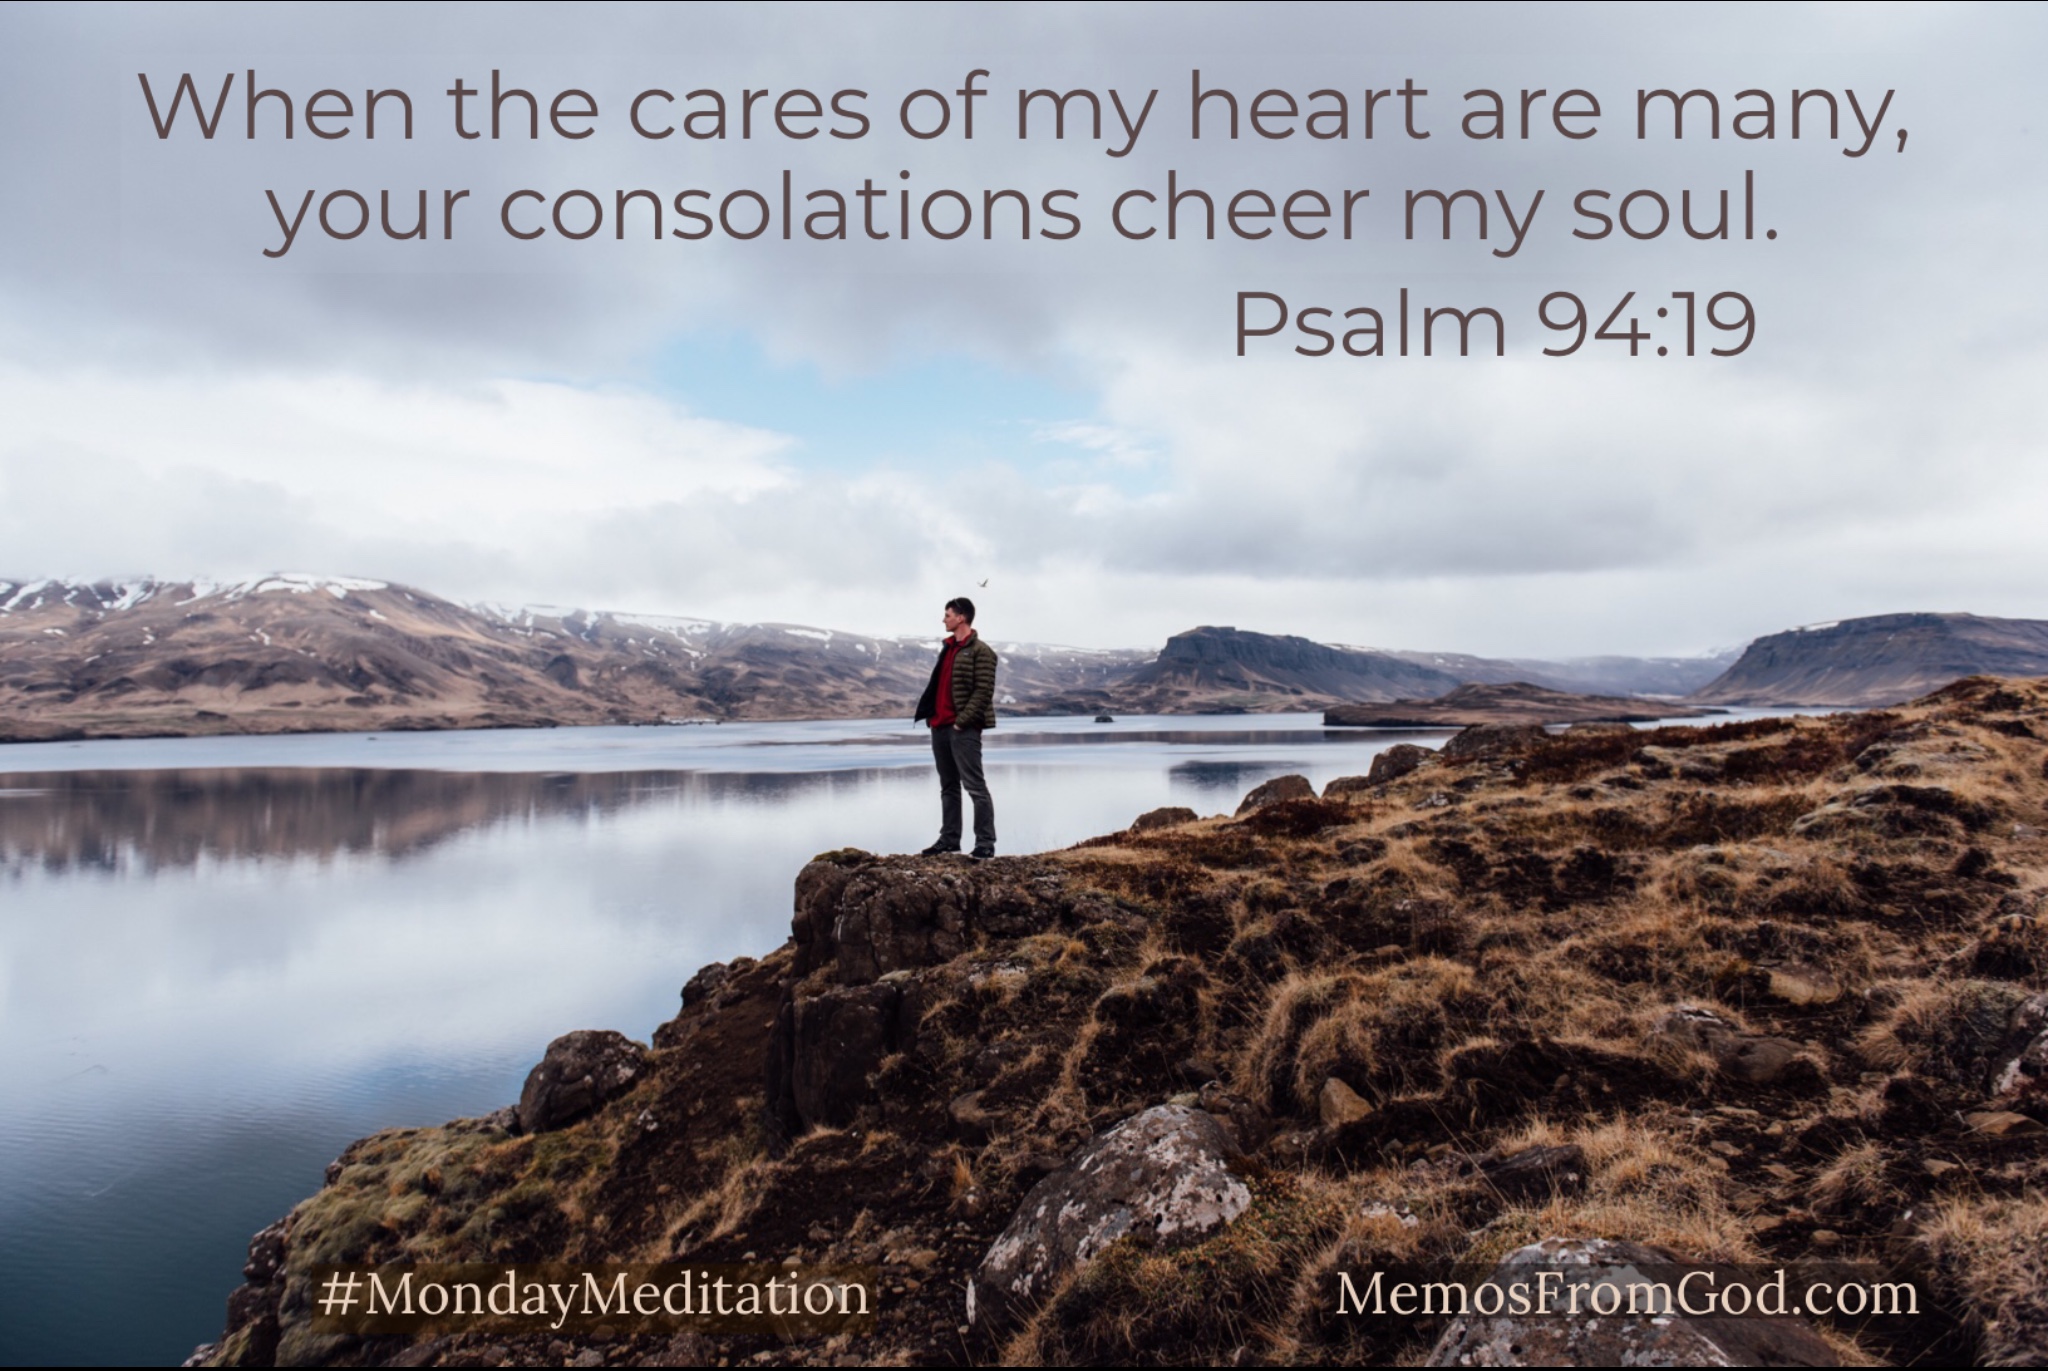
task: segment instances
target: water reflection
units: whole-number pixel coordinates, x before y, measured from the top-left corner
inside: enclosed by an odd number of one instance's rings
[[[323,862],[345,855],[406,856],[424,851],[465,832],[500,823],[576,815],[598,822],[647,803],[718,805],[730,802],[774,805],[815,791],[854,793],[872,784],[877,773],[866,769],[819,773],[726,774],[678,771],[575,774],[464,773],[428,770],[203,768],[174,770],[30,773],[11,776],[0,792],[0,873],[18,878],[28,870],[147,874],[212,861],[311,858]]]
[[[1239,795],[1258,782],[1273,775],[1273,766],[1248,763],[1196,760],[1177,763],[1169,768],[1169,775],[1174,782],[1211,796],[1221,792],[1226,799]]]

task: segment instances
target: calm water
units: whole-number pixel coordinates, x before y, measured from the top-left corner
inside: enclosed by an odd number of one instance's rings
[[[509,1104],[549,1040],[576,1027],[614,1027],[642,1040],[678,1007],[678,987],[702,963],[771,950],[787,935],[793,875],[813,852],[848,845],[895,853],[923,847],[936,834],[937,799],[926,737],[889,721],[14,745],[0,748],[0,1361],[173,1364],[217,1334],[251,1234],[319,1186],[322,1168],[350,1140],[385,1126],[431,1124]],[[1444,734],[1324,730],[1312,715],[1247,718],[1006,721],[986,752],[1004,853],[1039,851],[1123,827],[1142,810],[1173,803],[1221,813],[1264,778],[1299,770],[1316,783],[1362,771],[1383,747]]]

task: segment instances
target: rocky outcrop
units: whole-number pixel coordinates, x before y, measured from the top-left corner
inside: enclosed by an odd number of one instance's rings
[[[1521,724],[1476,724],[1464,729],[1444,744],[1441,755],[1449,761],[1525,752],[1548,741],[1549,735],[1542,726]]]
[[[697,974],[628,1094],[538,1137],[505,1117],[386,1132],[352,1145],[252,1263],[215,1360],[277,1361],[658,1365],[661,1358],[903,1362],[1418,1364],[1444,1325],[1331,1315],[1338,1271],[1484,1271],[1498,1263],[1560,1262],[1582,1292],[1677,1253],[1777,1267],[1818,1259],[1874,1266],[1928,1254],[1921,1317],[1857,1328],[1862,1351],[1896,1365],[2027,1359],[2039,1325],[2048,1043],[2041,908],[2048,685],[1984,683],[1893,713],[1634,731],[1578,729],[1492,763],[1438,762],[1344,798],[1284,798],[1234,819],[1132,827],[1056,853],[986,862],[832,851],[799,873],[789,943]],[[854,1344],[717,1340],[682,1347],[654,1330],[591,1337],[531,1329],[345,1345],[311,1331],[309,1295],[323,1263],[614,1261],[625,1253],[695,1264],[765,1260],[870,1266],[882,1285],[875,1331]],[[1461,1317],[1436,1352],[1447,1363],[1826,1361],[1797,1321],[1648,1320],[1624,1316],[1530,1321]],[[1866,793],[1885,823],[1799,827],[1814,805]]]
[[[770,1044],[767,1087],[785,1134],[793,1135],[805,1127],[846,1125],[870,1096],[869,1078],[886,1056],[909,1043],[916,1024],[904,1022],[905,998],[900,980],[853,987],[836,987],[806,998],[790,1000],[781,1007]]]
[[[231,1292],[221,1342],[199,1346],[184,1365],[230,1364],[237,1365],[269,1365],[275,1363],[280,1337],[280,1304],[283,1296],[284,1268],[288,1248],[290,1218],[275,1221],[252,1236],[243,1270],[244,1284]]]
[[[878,858],[855,849],[814,858],[798,875],[792,931],[799,975],[829,965],[840,985],[866,984],[888,973],[945,963],[986,938],[1028,936],[1077,917],[1075,896],[1057,866],[1017,857],[970,864],[955,858]]]
[[[1144,1111],[1092,1141],[1064,1167],[1039,1181],[977,1268],[968,1291],[968,1318],[971,1325],[999,1326],[1046,1296],[1067,1272],[1083,1268],[1113,1242],[1126,1237],[1165,1248],[1198,1241],[1235,1220],[1251,1205],[1251,1191],[1229,1168],[1237,1147],[1222,1125],[1206,1111],[1169,1104]]]
[[[1411,773],[1438,754],[1436,750],[1413,744],[1395,744],[1374,757],[1367,775],[1368,783],[1375,785],[1386,783]]]
[[[1077,892],[1056,865],[1030,859],[1006,858],[971,864],[955,858],[883,858],[851,849],[821,855],[805,866],[797,878],[792,930],[796,973],[807,980],[792,988],[778,1008],[767,1047],[767,1115],[773,1136],[785,1143],[811,1126],[844,1124],[874,1095],[870,1079],[885,1058],[913,1046],[926,1002],[927,982],[916,973],[945,964],[993,940],[1020,938],[1086,923],[1133,921],[1133,916],[1096,892]]]
[[[1242,800],[1235,813],[1240,817],[1267,806],[1284,802],[1316,798],[1315,787],[1303,776],[1296,773],[1273,778],[1253,788]]]
[[[517,1108],[518,1123],[523,1132],[539,1133],[557,1129],[585,1117],[628,1090],[640,1079],[646,1064],[647,1048],[613,1030],[578,1030],[551,1041],[541,1062],[528,1074]]]
[[[1556,1305],[1569,1305],[1576,1293],[1579,1308],[1603,1313],[1466,1315],[1452,1318],[1425,1364],[1435,1366],[1835,1366],[1841,1362],[1827,1342],[1802,1319],[1630,1314],[1626,1290],[1630,1284],[1675,1280],[1684,1267],[1683,1259],[1667,1249],[1621,1240],[1549,1238],[1511,1251],[1493,1270],[1488,1281],[1504,1290],[1519,1282],[1534,1290],[1541,1272],[1558,1272]]]

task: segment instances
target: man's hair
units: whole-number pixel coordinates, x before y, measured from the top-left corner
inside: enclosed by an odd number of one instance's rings
[[[975,617],[975,607],[972,601],[965,597],[957,597],[947,602],[944,608],[959,614],[971,624]]]

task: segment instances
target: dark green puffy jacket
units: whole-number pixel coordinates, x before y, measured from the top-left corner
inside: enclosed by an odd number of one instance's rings
[[[956,727],[982,729],[996,726],[995,695],[998,653],[976,635],[960,646],[954,657],[951,689]],[[945,648],[943,644],[929,682],[917,706],[914,723],[934,718],[937,710],[939,671],[945,660]]]

